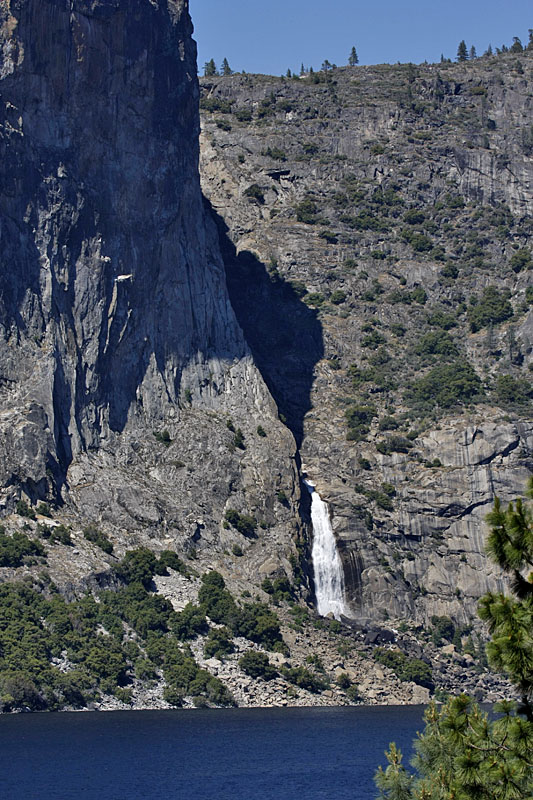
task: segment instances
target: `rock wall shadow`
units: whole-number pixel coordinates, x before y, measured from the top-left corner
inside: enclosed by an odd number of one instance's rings
[[[224,260],[229,297],[235,313],[259,369],[299,448],[303,437],[303,423],[305,415],[311,407],[311,394],[315,365],[324,355],[322,326],[315,310],[311,309],[302,301],[289,282],[283,279],[275,269],[270,271],[253,253],[245,251],[238,253],[228,234],[228,228],[222,217],[215,212],[208,200],[204,200],[218,228],[220,245]]]

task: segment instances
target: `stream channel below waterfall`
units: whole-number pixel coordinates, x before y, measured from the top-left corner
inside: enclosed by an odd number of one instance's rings
[[[307,479],[303,481],[311,495],[311,518],[313,530],[312,559],[317,610],[322,617],[332,613],[338,620],[341,614],[346,614],[344,596],[344,578],[342,565],[331,523],[328,506],[320,497],[313,483]]]

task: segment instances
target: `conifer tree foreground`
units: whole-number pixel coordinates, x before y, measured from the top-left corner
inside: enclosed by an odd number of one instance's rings
[[[492,639],[486,648],[491,666],[507,675],[521,694],[520,713],[525,715],[529,722],[533,724],[533,516],[531,508],[520,499],[503,511],[497,497],[492,511],[487,518],[490,528],[487,550],[493,561],[501,567],[510,577],[510,586],[513,596],[489,593],[482,598],[479,608],[479,616],[487,623]],[[533,478],[528,485],[527,496],[533,499]]]
[[[435,704],[431,704],[425,714],[426,727],[415,743],[416,754],[412,762],[418,774],[413,775],[403,766],[401,753],[393,743],[387,753],[388,767],[384,770],[380,768],[375,777],[380,800],[533,800],[533,515],[530,507],[518,500],[503,511],[497,498],[493,510],[487,517],[490,531],[487,550],[493,561],[510,576],[511,596],[500,593],[489,593],[482,598],[479,608],[480,617],[487,622],[492,638],[486,650],[492,667],[505,673],[520,693],[521,704],[505,701],[495,705],[498,719],[490,719],[469,696],[463,695],[450,699],[440,711]],[[533,478],[528,485],[528,497],[533,498]]]

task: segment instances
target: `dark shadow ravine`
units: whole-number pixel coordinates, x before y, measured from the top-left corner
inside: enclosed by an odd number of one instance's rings
[[[298,448],[302,442],[304,417],[311,407],[311,394],[315,365],[324,356],[324,348],[322,327],[316,312],[304,304],[291,285],[274,270],[270,272],[254,253],[246,251],[238,253],[228,234],[228,228],[222,217],[215,212],[207,199],[204,199],[218,227],[220,245],[225,266],[228,291],[234,311],[259,369],[279,409],[295,438]]]

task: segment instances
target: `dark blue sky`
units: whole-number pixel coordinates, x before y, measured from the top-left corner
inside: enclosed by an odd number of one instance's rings
[[[319,69],[324,59],[339,65],[346,64],[351,47],[355,44],[361,64],[438,61],[442,52],[447,57],[455,58],[459,41],[465,39],[469,48],[473,43],[480,55],[491,42],[493,47],[512,43],[512,36],[519,36],[525,45],[528,38],[528,29],[533,27],[533,2],[527,0],[417,0],[283,0],[189,0],[198,44],[198,63],[201,74],[205,61],[214,58],[218,66],[225,56],[235,71],[259,72],[278,75],[286,73],[287,69],[299,70],[301,63]]]

